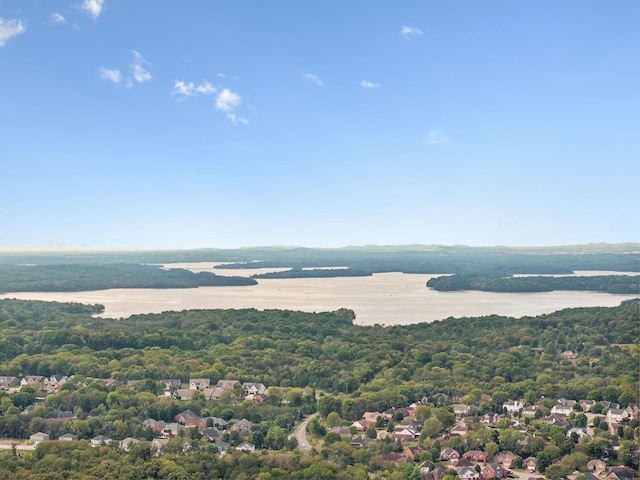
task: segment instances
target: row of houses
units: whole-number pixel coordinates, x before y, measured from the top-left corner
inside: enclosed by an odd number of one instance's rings
[[[34,375],[27,375],[20,379],[20,378],[13,376],[0,376],[0,389],[5,391],[10,389],[23,387],[29,385],[42,385],[46,391],[51,392],[55,391],[63,384],[69,380],[69,377],[64,375],[52,375],[49,377]]]

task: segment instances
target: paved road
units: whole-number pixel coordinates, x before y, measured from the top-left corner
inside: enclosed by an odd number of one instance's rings
[[[306,428],[312,419],[318,416],[318,413],[315,413],[307,418],[295,431],[293,435],[295,438],[302,453],[309,455],[313,449],[307,440],[306,433]]]

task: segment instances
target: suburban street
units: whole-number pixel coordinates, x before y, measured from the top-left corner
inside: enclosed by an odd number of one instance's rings
[[[307,418],[295,431],[293,434],[296,440],[301,451],[305,454],[310,454],[312,449],[311,445],[308,443],[306,435],[306,428],[310,421],[318,415],[318,413],[315,413]]]

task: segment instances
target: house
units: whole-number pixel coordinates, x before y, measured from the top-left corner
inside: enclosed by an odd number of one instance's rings
[[[464,468],[474,467],[473,463],[469,460],[467,459],[461,458],[456,464],[453,468],[457,471],[458,471]]]
[[[217,388],[220,388],[224,390],[228,390],[233,391],[236,386],[241,384],[238,380],[220,380],[216,385]]]
[[[112,388],[119,387],[123,385],[123,382],[120,381],[115,379],[100,379],[107,388]]]
[[[29,444],[33,445],[37,445],[43,441],[47,441],[50,437],[48,433],[38,432],[30,436],[29,440]]]
[[[638,404],[634,403],[629,403],[626,409],[625,410],[630,418],[636,415],[640,412],[640,407]]]
[[[462,458],[477,463],[485,463],[487,459],[487,458],[484,452],[479,450],[472,450],[464,453]]]
[[[524,403],[522,401],[516,400],[509,400],[503,403],[503,409],[506,409],[507,413],[513,414],[514,413],[520,412],[524,407]]]
[[[406,427],[397,427],[393,434],[393,438],[401,442],[408,441],[412,440],[418,437],[418,432],[410,428]]]
[[[415,456],[420,453],[426,450],[426,449],[427,448],[422,445],[417,445],[415,446],[407,447],[403,450],[402,455],[408,458],[413,461],[415,460]]]
[[[381,460],[386,463],[390,463],[401,464],[407,463],[410,461],[406,457],[396,452],[389,452],[391,453],[381,456]]]
[[[628,414],[625,410],[617,408],[610,408],[607,412],[606,419],[607,423],[616,422],[621,422],[628,418]]]
[[[463,436],[462,437],[466,436],[469,430],[469,429],[464,421],[459,421],[451,428],[450,433],[453,435]]]
[[[385,419],[385,415],[383,413],[377,412],[364,412],[363,416],[363,420],[373,422],[377,422],[377,418],[381,418]]]
[[[631,480],[635,475],[635,470],[629,467],[623,466],[616,467],[611,467],[610,472],[605,478],[605,480]]]
[[[14,388],[20,386],[21,384],[20,380],[16,377],[10,376],[0,376],[0,389],[4,389],[5,390],[10,388]]]
[[[162,431],[162,437],[165,438],[172,438],[178,436],[178,435],[180,431],[185,429],[185,427],[184,426],[177,423],[168,423],[170,424],[166,424]]]
[[[224,454],[227,453],[230,447],[230,444],[222,441],[216,443],[216,445],[220,454]]]
[[[140,443],[140,440],[130,437],[128,437],[124,439],[119,443],[119,447],[122,451],[129,452],[131,448],[135,445]]]
[[[69,380],[69,377],[65,375],[51,375],[46,381],[46,382],[49,387],[53,389],[57,389],[58,388]]]
[[[201,391],[205,389],[210,387],[210,379],[200,378],[196,378],[192,379],[189,379],[189,389],[194,390],[199,390]]]
[[[487,413],[483,415],[482,415],[480,419],[480,423],[492,424],[494,425],[498,423],[504,416],[500,415],[496,413]]]
[[[66,433],[57,438],[60,441],[77,441],[79,436],[72,433]]]
[[[356,430],[361,431],[365,431],[370,427],[375,428],[376,422],[374,421],[361,420],[353,422],[352,426],[356,428]]]
[[[251,395],[252,396],[265,394],[267,389],[264,384],[260,383],[244,382],[242,385],[247,396]]]
[[[46,382],[45,381],[45,377],[43,376],[32,375],[30,376],[25,376],[20,382],[20,386],[32,385],[42,383]]]
[[[472,467],[465,467],[458,470],[458,475],[461,480],[472,480],[479,479],[480,477],[480,473],[479,473]]]
[[[606,470],[606,463],[603,461],[599,459],[595,459],[588,462],[586,467],[588,472],[592,472],[596,474],[596,475],[600,475],[602,473]]]
[[[267,402],[268,398],[265,394],[257,394],[259,395],[255,395],[249,396],[249,397],[251,401],[252,405],[259,405],[263,404]]]
[[[471,406],[467,405],[454,405],[453,410],[454,410],[454,414],[458,417],[463,417],[469,415],[471,412]]]
[[[570,400],[562,398],[558,399],[557,403],[552,407],[551,412],[552,414],[563,415],[567,416],[574,411],[573,409],[576,402],[575,400]]]
[[[172,391],[182,388],[182,381],[179,379],[162,379],[164,380],[160,380],[165,384],[165,395],[170,396]]]
[[[248,442],[242,442],[242,443],[237,446],[236,445],[236,450],[245,451],[250,453],[255,451],[255,445]]]
[[[149,428],[155,433],[161,432],[165,427],[166,425],[167,424],[163,421],[156,421],[155,419],[149,418],[144,420],[142,424],[145,428]]]
[[[244,418],[239,421],[230,427],[230,431],[238,432],[242,436],[246,436],[251,435],[251,423],[246,419]]]
[[[151,450],[155,456],[159,456],[169,440],[170,439],[164,438],[156,438],[151,441]]]
[[[192,400],[194,392],[198,390],[194,389],[184,389],[180,388],[175,390],[175,398],[179,400],[185,401],[189,401]]]
[[[481,475],[482,479],[486,480],[499,479],[504,478],[508,475],[508,471],[499,463],[489,463],[482,468]]]
[[[431,471],[436,468],[436,464],[430,460],[424,460],[419,466],[420,469],[423,476],[430,472]]]
[[[361,448],[367,445],[371,440],[367,437],[364,435],[354,435],[349,442],[350,445],[355,447],[359,447]]]
[[[523,465],[526,470],[530,472],[534,472],[536,470],[537,466],[537,461],[536,457],[528,457],[523,461]]]
[[[330,429],[329,428],[329,433],[336,433],[341,436],[351,436],[351,431],[349,427],[343,426],[338,426]]]
[[[430,471],[425,474],[423,474],[423,480],[442,480],[447,474],[447,470],[438,466]]]
[[[102,435],[98,435],[98,436],[92,438],[90,441],[91,446],[94,447],[109,445],[112,441],[110,437]]]
[[[203,438],[204,438],[210,442],[216,442],[220,441],[221,437],[220,432],[216,427],[206,427],[202,432]]]
[[[584,399],[579,401],[580,406],[583,412],[589,412],[596,402],[593,400],[588,400]]]
[[[460,457],[460,456],[459,452],[451,448],[444,448],[440,453],[440,459],[443,461],[448,461],[453,465],[454,465],[459,461]]]
[[[226,390],[223,389],[218,387],[213,387],[215,388],[205,388],[202,392],[206,400],[216,400],[216,401],[221,399],[222,395]]]
[[[188,428],[196,427],[202,430],[206,427],[206,422],[190,410],[186,410],[180,413],[174,418],[176,422],[183,425]]]
[[[537,407],[536,405],[531,405],[523,408],[522,413],[521,411],[522,416],[526,416],[533,417],[536,415]]]
[[[74,414],[73,411],[69,410],[63,411],[55,409],[55,417],[56,419],[67,420],[74,418]]]
[[[217,417],[205,417],[204,419],[207,425],[209,425],[218,429],[219,430],[226,430],[229,426],[228,422],[221,418]]]
[[[510,451],[502,451],[494,457],[494,463],[500,463],[505,469],[509,469],[512,467],[513,463],[518,457],[517,455]]]
[[[548,416],[541,418],[541,422],[546,425],[555,425],[560,427],[565,428],[567,427],[567,423],[559,416],[556,414]]]
[[[578,358],[579,354],[570,350],[566,350],[560,354],[560,358],[563,360],[570,360]]]
[[[579,439],[583,438],[584,436],[588,435],[586,428],[582,427],[573,427],[567,431],[566,438],[571,438],[574,433],[578,436]]]

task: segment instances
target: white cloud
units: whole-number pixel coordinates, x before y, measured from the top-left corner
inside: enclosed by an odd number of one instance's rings
[[[19,20],[15,19],[7,20],[0,18],[0,47],[4,46],[7,40],[13,37],[23,33],[26,31],[26,25]]]
[[[234,125],[241,124],[245,125],[249,123],[247,119],[240,117],[236,116],[236,114],[232,113],[227,113],[227,117]]]
[[[122,79],[122,75],[119,69],[108,69],[102,66],[99,70],[100,76],[103,80],[107,80],[115,83],[119,83]]]
[[[147,82],[153,78],[150,72],[145,68],[150,63],[137,51],[133,49],[134,60],[130,65],[132,72],[133,77],[137,83],[142,83]]]
[[[218,94],[216,100],[216,109],[225,112],[228,119],[235,125],[241,124],[244,125],[248,124],[249,122],[246,118],[239,116],[235,113],[235,109],[241,104],[242,97],[226,88],[223,88]]]
[[[206,81],[197,86],[192,82],[187,83],[180,80],[175,82],[173,91],[171,92],[175,95],[178,95],[182,99],[192,96],[196,94],[209,95],[214,93],[218,90],[210,82]]]
[[[422,36],[423,34],[422,30],[418,28],[406,26],[402,26],[401,31],[402,36],[406,39],[410,39],[415,37]]]
[[[215,93],[217,90],[212,84],[207,81],[206,81],[196,87],[195,91],[200,94],[207,95]]]
[[[303,78],[306,80],[316,84],[318,86],[322,86],[323,82],[317,75],[309,73],[305,73],[304,75],[303,73]]]
[[[66,20],[64,16],[59,13],[56,12],[56,13],[51,14],[51,19],[54,23],[58,24],[62,24],[66,23]]]
[[[432,130],[428,132],[426,141],[424,143],[429,145],[444,144],[450,143],[450,139],[440,130]]]
[[[226,112],[232,112],[241,102],[241,96],[225,88],[218,95],[216,101],[216,109]]]
[[[102,11],[104,0],[84,0],[80,7],[84,10],[95,19],[97,19]]]
[[[186,96],[192,96],[195,90],[195,86],[193,82],[186,83],[183,81],[176,81],[172,93],[176,95]]]
[[[362,82],[360,84],[361,87],[367,89],[371,89],[380,87],[382,85],[379,83],[375,83],[364,80],[362,80]]]

